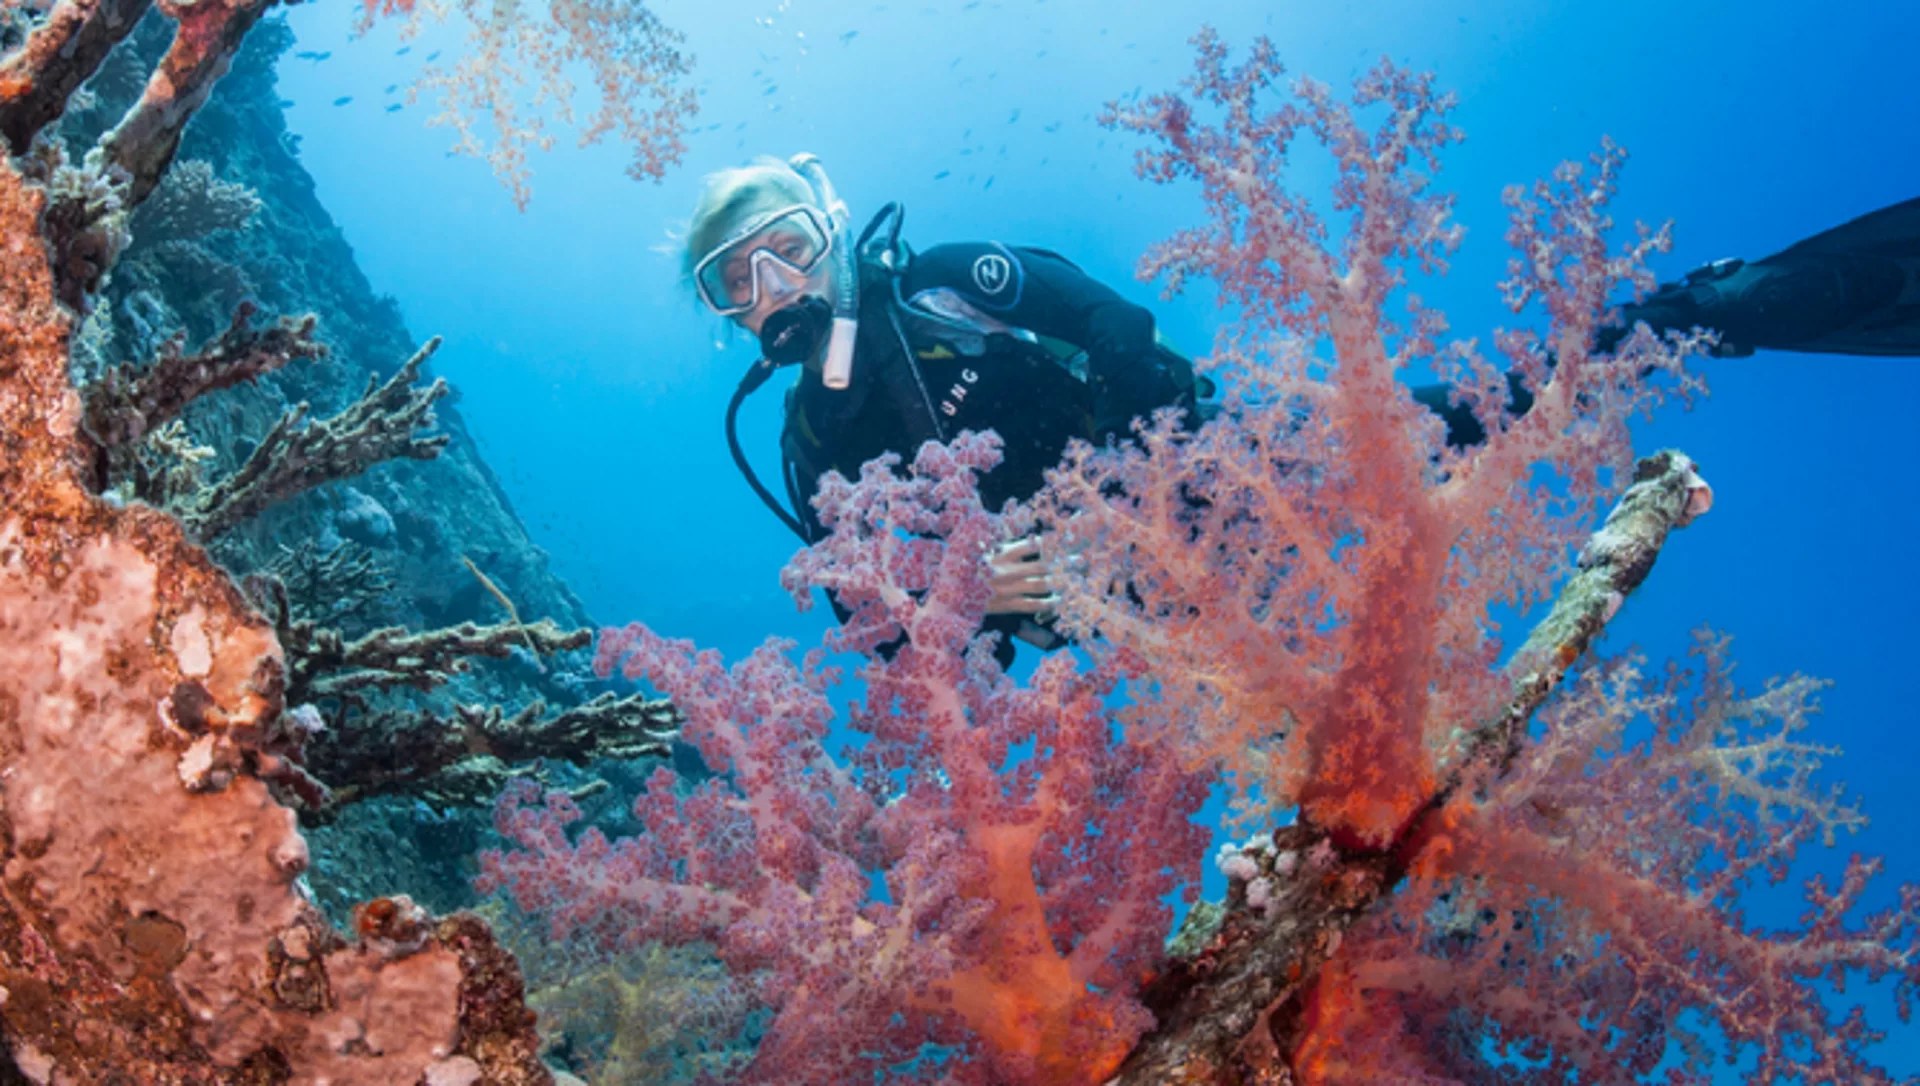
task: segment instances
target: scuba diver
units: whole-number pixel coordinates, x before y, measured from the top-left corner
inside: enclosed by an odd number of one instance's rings
[[[763,351],[727,405],[726,434],[736,464],[763,502],[805,543],[825,534],[810,504],[820,476],[831,469],[855,478],[861,464],[890,450],[908,458],[925,440],[948,440],[965,430],[995,430],[1003,440],[1003,461],[979,480],[987,507],[1034,495],[1073,437],[1099,443],[1128,434],[1131,420],[1164,406],[1181,406],[1196,424],[1212,384],[1158,338],[1154,317],[1052,250],[988,242],[944,244],[916,252],[899,239],[903,211],[890,202],[851,240],[848,215],[816,157],[802,154],[786,161],[769,157],[709,175],[687,233],[684,268],[703,304],[757,336]],[[1602,335],[1604,347],[1642,320],[1658,331],[1706,327],[1721,333],[1716,354],[1738,356],[1760,349],[1867,355],[1920,355],[1920,197],[1850,221],[1759,261],[1719,260],[1621,310],[1621,323]],[[996,655],[1010,661],[1014,637],[1049,650],[1066,643],[1047,621],[1053,586],[1035,540],[1009,542],[988,558],[993,589],[983,628],[1003,633]],[[755,477],[738,443],[735,421],[741,402],[781,367],[800,364],[805,374],[786,393],[781,466],[790,511]],[[1449,405],[1446,386],[1416,387],[1414,398],[1445,418],[1451,444],[1473,445],[1485,437],[1469,411]],[[1511,407],[1524,412],[1531,399],[1516,381]]]

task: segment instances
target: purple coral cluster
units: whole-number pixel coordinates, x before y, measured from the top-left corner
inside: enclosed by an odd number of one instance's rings
[[[905,638],[860,669],[861,692],[842,722],[852,748],[836,756],[832,694],[840,676],[815,653],[795,665],[785,644],[772,641],[735,666],[637,626],[602,634],[599,668],[654,682],[685,714],[684,736],[718,775],[688,790],[662,769],[633,807],[646,832],[612,842],[595,829],[572,831],[580,811],[570,800],[522,786],[502,803],[496,823],[517,848],[485,857],[486,878],[567,933],[591,932],[610,947],[645,940],[706,941],[776,1014],[748,1075],[751,1081],[841,1083],[920,1063],[949,1082],[1095,1082],[1109,1073],[1151,1021],[1135,996],[1157,961],[1171,920],[1170,894],[1195,880],[1206,832],[1190,819],[1204,797],[1204,777],[1184,770],[1161,743],[1117,728],[1107,702],[1129,668],[1119,659],[1085,670],[1067,653],[1048,658],[1025,685],[1007,679],[976,632],[985,595],[982,555],[1000,527],[980,506],[972,476],[998,458],[993,439],[967,436],[950,447],[926,446],[905,479],[886,460],[869,465],[859,485],[832,479],[820,503],[833,536],[788,568],[791,587],[832,586],[855,615],[833,644],[868,648]]]

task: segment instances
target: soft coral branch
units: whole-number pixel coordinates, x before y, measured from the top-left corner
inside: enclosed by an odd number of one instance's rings
[[[1564,575],[1596,502],[1628,482],[1628,422],[1670,392],[1695,389],[1682,364],[1707,338],[1611,332],[1613,292],[1644,290],[1666,232],[1646,230],[1617,248],[1608,209],[1622,156],[1615,147],[1509,198],[1517,256],[1505,292],[1515,311],[1538,309],[1544,328],[1497,336],[1532,410],[1509,406],[1505,376],[1469,344],[1443,345],[1444,319],[1410,299],[1408,318],[1387,315],[1409,269],[1440,270],[1456,236],[1428,186],[1435,153],[1456,137],[1427,81],[1385,65],[1361,80],[1351,107],[1304,81],[1288,103],[1262,109],[1279,69],[1266,42],[1237,70],[1207,33],[1189,98],[1162,95],[1110,119],[1165,141],[1142,160],[1149,178],[1198,178],[1214,221],[1155,250],[1144,271],[1217,276],[1224,298],[1248,310],[1216,361],[1237,384],[1220,416],[1194,431],[1159,416],[1131,450],[1074,449],[1041,500],[1055,549],[1068,555],[1067,624],[1148,658],[1155,691],[1133,714],[1194,725],[1194,755],[1242,773],[1241,786],[1302,815],[1258,861],[1236,856],[1234,911],[1192,973],[1204,1010],[1169,1001],[1177,1021],[1130,1061],[1125,1081],[1261,1080],[1280,1062],[1301,1082],[1631,1081],[1674,1059],[1696,1068],[1715,1038],[1757,1056],[1762,1078],[1883,1082],[1860,1053],[1875,1036],[1859,1017],[1830,1014],[1814,981],[1893,976],[1903,1008],[1913,983],[1915,895],[1880,916],[1857,918],[1870,866],[1855,866],[1836,890],[1815,883],[1799,930],[1761,931],[1741,917],[1742,895],[1757,877],[1779,877],[1803,842],[1854,824],[1857,815],[1807,786],[1822,749],[1793,737],[1811,685],[1795,679],[1756,699],[1735,698],[1715,679],[1688,713],[1674,693],[1592,671],[1529,745],[1529,718],[1648,570],[1666,532],[1705,510],[1710,493],[1683,456],[1654,457],[1617,515],[1593,538],[1543,632],[1502,669],[1495,608],[1541,600]],[[1431,353],[1488,436],[1484,446],[1454,451],[1396,380],[1396,368]],[[1350,214],[1339,246],[1317,212],[1283,186],[1289,142],[1309,130],[1337,162],[1332,208]],[[1637,712],[1660,720],[1656,741],[1634,748],[1618,729]],[[1398,885],[1400,910],[1348,927]],[[1756,734],[1741,718],[1771,713],[1782,725]],[[1384,115],[1371,134],[1357,120],[1364,108]]]
[[[1415,887],[1347,944],[1348,966],[1320,983],[1369,993],[1371,1012],[1350,1022],[1360,1033],[1409,1041],[1440,1022],[1471,1019],[1490,1029],[1502,1054],[1543,1062],[1525,1081],[1631,1081],[1668,1055],[1704,1076],[1712,1053],[1755,1059],[1748,1081],[1892,1082],[1862,1054],[1880,1036],[1856,1013],[1841,1015],[1826,1004],[1816,983],[1892,977],[1903,1021],[1920,974],[1920,889],[1907,887],[1894,907],[1862,917],[1861,902],[1879,863],[1854,857],[1836,888],[1812,878],[1798,925],[1770,932],[1742,917],[1742,894],[1758,880],[1779,881],[1806,842],[1861,823],[1857,812],[1811,787],[1809,777],[1827,751],[1795,742],[1819,684],[1796,676],[1749,696],[1732,687],[1720,640],[1706,640],[1700,677],[1675,671],[1661,684],[1648,683],[1631,660],[1590,668],[1544,716],[1545,731],[1502,780],[1456,799],[1444,832],[1422,856]],[[1363,1059],[1319,1080],[1369,1082]],[[1336,1051],[1342,1042],[1323,1033],[1316,1047]],[[1651,734],[1630,743],[1629,728],[1648,724]]]
[[[1677,371],[1697,344],[1636,335],[1606,354],[1594,346],[1610,289],[1645,285],[1644,257],[1665,242],[1661,233],[1611,253],[1606,210],[1620,156],[1608,147],[1591,178],[1571,166],[1516,206],[1514,301],[1543,298],[1555,363],[1530,370],[1536,406],[1523,418],[1508,417],[1502,377],[1464,345],[1444,349],[1490,437],[1480,449],[1449,451],[1435,422],[1397,380],[1397,368],[1437,348],[1445,319],[1414,301],[1404,322],[1387,312],[1410,267],[1439,272],[1459,240],[1448,197],[1431,191],[1439,153],[1460,138],[1430,80],[1383,62],[1359,81],[1350,105],[1310,80],[1295,84],[1293,99],[1268,110],[1263,100],[1281,72],[1266,41],[1235,69],[1212,33],[1202,33],[1192,98],[1219,108],[1219,125],[1203,125],[1192,101],[1170,94],[1109,116],[1112,123],[1161,138],[1165,148],[1141,156],[1149,178],[1197,177],[1214,222],[1156,248],[1142,271],[1214,275],[1247,316],[1219,363],[1254,392],[1229,395],[1223,415],[1191,434],[1165,416],[1143,432],[1137,450],[1074,450],[1040,501],[1059,551],[1076,556],[1063,611],[1068,625],[1147,655],[1169,713],[1199,726],[1198,755],[1244,771],[1270,807],[1301,805],[1307,817],[1352,842],[1389,843],[1438,786],[1433,754],[1502,700],[1492,610],[1542,598],[1558,578],[1596,499],[1626,478],[1626,419],[1659,397],[1652,376]],[[1349,217],[1337,254],[1325,219],[1284,185],[1291,143],[1304,131],[1328,148],[1339,168],[1330,207]],[[1363,127],[1364,113],[1382,113],[1377,129]]]
[[[831,535],[792,563],[785,580],[800,596],[830,586],[855,617],[829,638],[833,648],[888,649],[860,670],[865,689],[846,722],[861,740],[843,762],[828,753],[833,670],[788,661],[788,646],[773,642],[734,667],[636,626],[603,635],[598,667],[655,682],[685,716],[683,735],[718,775],[683,795],[662,770],[633,809],[647,833],[611,843],[591,828],[568,843],[577,807],[519,789],[503,804],[497,824],[518,849],[486,858],[488,877],[565,931],[585,931],[613,946],[648,939],[711,941],[736,976],[753,979],[775,1017],[748,1074],[753,1081],[842,1083],[907,1066],[931,1042],[971,1055],[944,1069],[950,1082],[1097,1082],[1151,1023],[1135,997],[1171,921],[1165,898],[1192,875],[1205,835],[1191,820],[1205,785],[1141,735],[1118,736],[1105,702],[1135,664],[1120,656],[1084,673],[1068,654],[1048,658],[1024,687],[1007,680],[976,631],[987,596],[982,556],[1001,528],[980,506],[973,477],[997,460],[997,443],[972,436],[920,451],[909,479],[895,477],[891,458],[869,465],[858,485],[829,476],[818,501]]]

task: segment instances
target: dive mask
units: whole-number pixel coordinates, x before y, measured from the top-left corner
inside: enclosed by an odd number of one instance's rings
[[[797,281],[809,276],[831,252],[833,232],[826,213],[810,205],[793,205],[750,219],[697,263],[693,272],[696,288],[704,303],[720,316],[732,316],[752,310],[759,301],[763,271],[786,275]]]

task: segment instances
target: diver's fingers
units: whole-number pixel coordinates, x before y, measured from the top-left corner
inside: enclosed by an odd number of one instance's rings
[[[1005,597],[997,596],[989,602],[986,613],[990,615],[999,614],[1013,614],[1036,615],[1052,611],[1058,602],[1057,597],[1050,595],[1044,596],[1015,596]]]
[[[1019,539],[1000,544],[989,557],[990,562],[996,563],[1007,562],[1024,562],[1036,560],[1041,557],[1041,548],[1038,536],[1030,535]]]
[[[996,594],[1050,592],[1057,591],[1059,587],[1054,577],[1043,568],[1029,563],[1022,568],[1014,570],[995,570],[989,579],[990,586]]]

